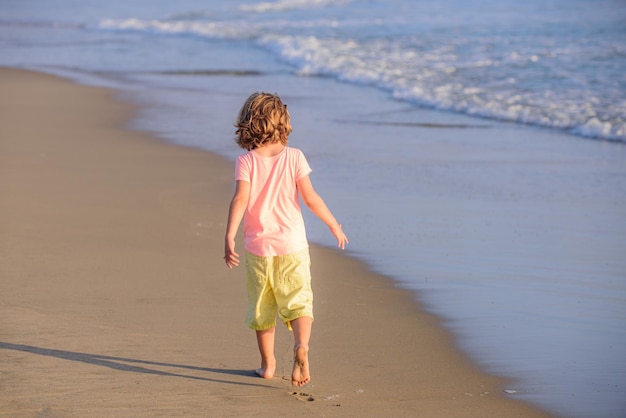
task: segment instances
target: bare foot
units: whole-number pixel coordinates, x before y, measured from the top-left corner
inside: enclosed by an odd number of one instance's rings
[[[302,346],[298,346],[295,350],[294,362],[292,376],[292,386],[302,386],[306,384],[310,381],[309,367],[308,354],[308,347]]]
[[[262,362],[262,367],[258,369],[257,368],[255,372],[259,377],[263,378],[270,379],[274,376],[276,365],[275,360],[273,363],[269,364],[265,364],[265,362]]]

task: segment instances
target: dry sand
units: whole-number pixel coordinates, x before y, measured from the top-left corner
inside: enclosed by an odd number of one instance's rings
[[[233,187],[231,163],[208,153],[175,146],[123,128],[136,109],[115,99],[115,92],[78,85],[47,75],[12,69],[0,69],[0,398],[0,416],[303,416],[534,417],[548,414],[502,394],[504,381],[482,372],[455,348],[453,340],[436,318],[422,311],[409,292],[397,289],[392,281],[369,272],[362,264],[332,249],[312,248],[316,316],[311,347],[312,383],[296,390],[290,386],[292,336],[282,326],[277,333],[278,378],[266,380],[255,377],[253,370],[259,366],[254,333],[244,326],[245,293],[243,268],[228,270],[222,260],[226,212]]]

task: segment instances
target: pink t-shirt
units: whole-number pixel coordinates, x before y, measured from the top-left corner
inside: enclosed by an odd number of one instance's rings
[[[251,151],[238,157],[236,164],[236,180],[242,180],[250,183],[250,195],[248,205],[244,217],[244,233],[245,249],[256,256],[274,256],[294,253],[308,247],[304,222],[300,208],[300,203],[296,183],[312,171],[303,153],[298,149],[286,147],[278,154],[271,157],[265,157]]]

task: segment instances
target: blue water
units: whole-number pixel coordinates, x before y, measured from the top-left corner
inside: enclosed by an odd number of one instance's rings
[[[237,1],[17,1],[0,1],[0,65],[30,68],[67,76],[82,82],[119,88],[127,99],[147,105],[133,124],[177,143],[207,149],[233,159],[239,151],[232,141],[234,116],[245,97],[254,90],[278,91],[289,106],[294,126],[291,143],[305,151],[314,170],[313,181],[343,224],[351,240],[349,252],[412,291],[456,334],[459,346],[490,371],[513,378],[510,395],[534,402],[558,414],[575,417],[617,417],[626,414],[626,221],[626,6],[623,1],[539,0],[354,1],[290,0],[267,2]],[[333,245],[326,228],[308,215],[309,238],[323,245]]]

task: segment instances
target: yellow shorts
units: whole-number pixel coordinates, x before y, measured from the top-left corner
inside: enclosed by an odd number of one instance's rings
[[[248,305],[246,322],[249,327],[255,330],[265,330],[276,326],[276,313],[291,331],[291,321],[304,316],[313,318],[313,295],[311,287],[310,260],[309,248],[287,255],[262,257],[246,252],[246,262]]]

